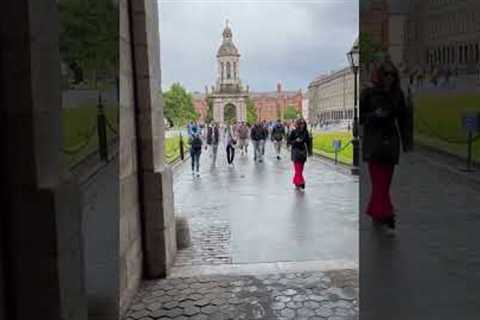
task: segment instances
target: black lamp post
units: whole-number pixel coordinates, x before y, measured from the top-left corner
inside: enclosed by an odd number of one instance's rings
[[[358,95],[357,91],[358,83],[357,77],[359,69],[359,52],[358,41],[356,41],[351,50],[347,53],[347,57],[354,76],[354,113],[353,126],[352,130],[353,136],[352,142],[353,148],[353,167],[350,172],[355,175],[359,175],[359,155],[360,157],[359,148],[358,125],[358,109],[357,107]]]

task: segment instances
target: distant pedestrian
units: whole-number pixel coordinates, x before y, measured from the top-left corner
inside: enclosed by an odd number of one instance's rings
[[[200,158],[202,150],[202,146],[203,142],[199,131],[198,128],[194,127],[193,126],[191,136],[189,139],[191,159],[192,175],[195,176],[195,172],[197,177],[200,177],[199,169],[200,165]]]
[[[233,166],[233,163],[235,155],[235,147],[237,143],[236,139],[235,139],[232,126],[228,126],[230,127],[227,127],[226,136],[226,146],[227,162],[229,166]]]
[[[238,147],[240,150],[242,156],[247,154],[248,148],[248,143],[249,129],[245,123],[246,122],[241,122],[237,127],[236,131],[236,135],[238,139]]]
[[[279,119],[276,124],[273,126],[271,136],[272,141],[274,145],[277,160],[281,160],[281,147],[286,134],[285,128],[282,123]]]
[[[288,143],[291,147],[291,159],[294,165],[294,174],[293,183],[297,189],[305,190],[305,180],[303,174],[304,166],[308,156],[310,155],[311,145],[312,141],[309,134],[305,120],[301,119],[298,119],[295,124],[295,128],[290,134],[288,138]]]
[[[374,87],[365,89],[361,95],[360,124],[364,126],[362,144],[363,158],[368,164],[372,188],[370,200],[366,212],[371,218],[375,225],[385,225],[391,229],[395,229],[395,215],[390,196],[390,188],[394,171],[394,166],[398,164],[400,152],[400,143],[402,142],[404,151],[411,149],[407,142],[411,140],[412,133],[408,131],[409,114],[407,110],[405,98],[401,88],[398,72],[393,63],[384,63],[379,68],[379,78],[375,83]]]
[[[264,127],[261,122],[257,122],[252,128],[250,133],[251,139],[254,149],[254,161],[257,161],[261,163],[263,160],[264,151],[265,145],[265,141],[267,137],[267,133]]]
[[[211,123],[207,130],[207,136],[206,140],[207,144],[210,148],[211,149],[210,154],[212,158],[212,166],[215,166],[216,162],[217,156],[218,147],[220,139],[220,134],[219,129],[217,123]]]

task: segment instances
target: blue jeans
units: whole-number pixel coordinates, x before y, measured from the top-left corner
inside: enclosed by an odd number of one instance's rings
[[[195,150],[191,149],[190,152],[191,158],[191,162],[192,170],[193,172],[196,168],[196,172],[199,172],[200,160],[201,150]]]

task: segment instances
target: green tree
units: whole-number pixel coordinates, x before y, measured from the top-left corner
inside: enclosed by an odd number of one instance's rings
[[[251,124],[253,124],[257,122],[257,116],[255,104],[251,98],[247,98],[246,100],[247,122]]]
[[[195,121],[198,119],[199,115],[194,108],[192,95],[185,90],[179,83],[174,83],[167,92],[164,93],[163,96],[165,104],[164,114],[166,118],[170,120],[175,126],[182,126],[186,125],[189,121]]]
[[[91,83],[96,87],[96,82],[99,77],[111,77],[117,73],[118,65],[118,5],[113,0],[98,0],[94,1],[76,0],[59,0],[57,5],[59,14],[60,26],[60,50],[63,61],[67,64],[74,73],[76,82],[86,80]]]
[[[284,113],[284,119],[287,120],[292,120],[297,118],[300,114],[293,105],[288,105]]]
[[[213,117],[213,101],[212,99],[208,99],[207,104],[207,115],[205,121],[208,123],[212,122],[214,120]]]

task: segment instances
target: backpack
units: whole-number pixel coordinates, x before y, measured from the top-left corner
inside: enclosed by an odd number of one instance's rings
[[[193,150],[197,151],[201,150],[202,146],[202,141],[199,135],[196,135],[192,137],[192,140],[191,145]]]

